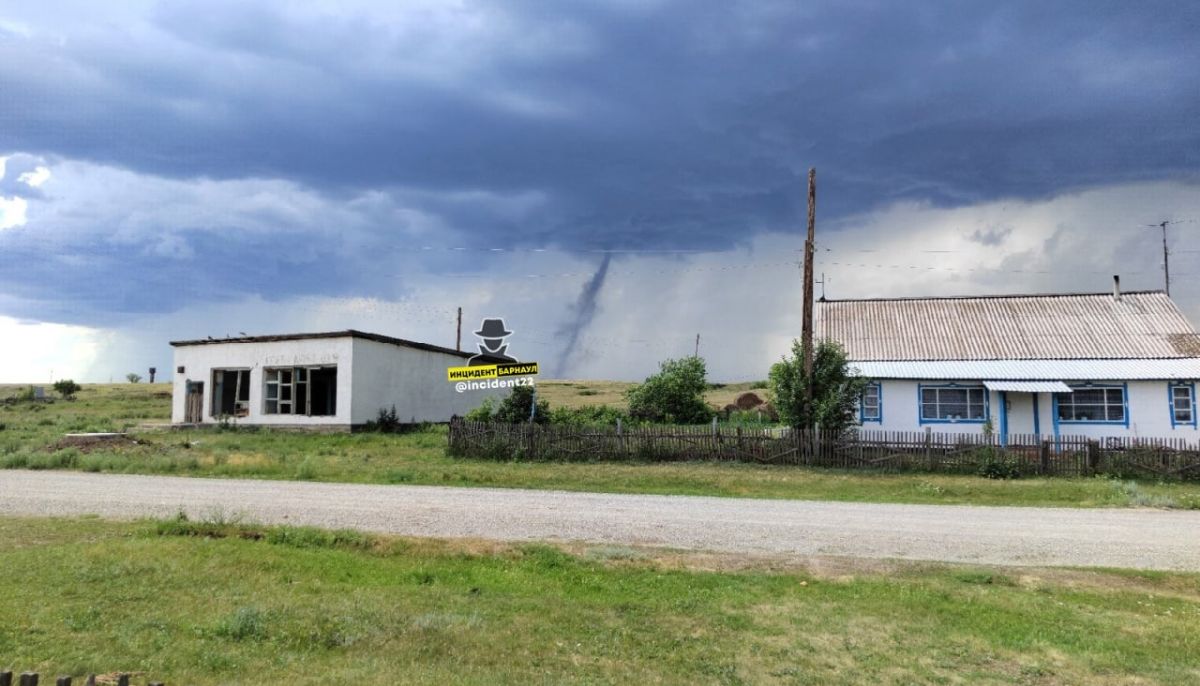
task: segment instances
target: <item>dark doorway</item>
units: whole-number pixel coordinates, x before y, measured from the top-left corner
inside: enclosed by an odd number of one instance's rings
[[[337,367],[324,367],[310,370],[309,386],[309,414],[315,416],[331,416],[336,414],[337,371]]]

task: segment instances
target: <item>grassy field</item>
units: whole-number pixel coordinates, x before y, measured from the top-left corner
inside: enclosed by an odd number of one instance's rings
[[[589,491],[920,503],[1071,506],[1146,506],[1200,508],[1200,485],[1122,481],[1104,478],[997,481],[971,476],[924,474],[883,475],[743,464],[688,463],[666,464],[579,464],[496,462],[447,458],[445,428],[402,435],[356,434],[308,434],[283,431],[137,430],[138,424],[169,421],[169,385],[87,385],[74,402],[0,404],[0,467],[81,469],[90,471],[360,482],[542,488]],[[618,384],[590,382],[545,382],[540,391],[555,404],[568,405],[601,402],[618,392]],[[94,445],[73,445],[62,437],[67,432],[130,430],[133,440]],[[714,390],[732,396],[746,387]],[[17,391],[0,387],[0,399]]]
[[[0,668],[37,670],[45,675],[127,672],[173,684],[296,683],[448,683],[879,684],[937,683],[1006,684],[1200,684],[1200,575],[874,564],[860,569],[832,559],[754,567],[743,562],[626,548],[572,548],[372,538],[360,534],[186,523],[108,523],[95,520],[0,519]]]
[[[548,400],[552,406],[578,407],[600,405],[625,406],[625,392],[635,384],[627,382],[575,380],[539,382],[537,387],[540,398]],[[730,384],[717,384],[706,393],[706,401],[713,407],[719,409],[734,402],[737,396],[745,392],[753,392],[766,401],[765,382],[746,382]]]

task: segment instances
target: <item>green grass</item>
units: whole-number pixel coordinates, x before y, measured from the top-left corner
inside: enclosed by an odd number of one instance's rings
[[[869,569],[823,564],[773,569],[675,557],[662,551],[558,548],[407,540],[224,523],[107,523],[95,520],[0,519],[0,668],[37,670],[44,675],[133,672],[141,679],[193,684],[282,683],[465,683],[864,684],[965,683],[979,684],[1200,683],[1200,577],[1195,575],[953,567],[875,563]]]
[[[105,472],[378,483],[540,488],[586,491],[915,503],[1093,507],[1120,506],[1200,508],[1200,484],[1137,482],[1100,478],[1034,478],[1015,480],[989,480],[973,476],[929,474],[881,474],[745,464],[691,463],[649,464],[579,463],[525,463],[454,459],[445,455],[446,435],[444,426],[402,435],[358,434],[317,434],[264,430],[138,430],[140,423],[169,421],[169,385],[86,385],[75,402],[0,404],[0,468],[69,469]],[[132,429],[133,441],[88,445],[70,445],[62,439],[65,432]],[[558,390],[560,403],[573,403],[570,393],[609,388],[608,382],[542,384]],[[17,390],[0,387],[0,398]]]

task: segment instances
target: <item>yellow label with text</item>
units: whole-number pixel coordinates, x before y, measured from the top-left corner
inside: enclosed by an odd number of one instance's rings
[[[452,382],[479,379],[485,379],[500,378],[512,376],[525,376],[538,374],[538,362],[513,362],[511,363],[455,367],[448,368],[448,381]]]

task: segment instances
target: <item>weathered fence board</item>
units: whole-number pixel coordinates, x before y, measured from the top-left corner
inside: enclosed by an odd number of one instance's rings
[[[450,423],[449,448],[452,455],[463,457],[537,461],[631,461],[654,462],[702,460],[817,466],[851,470],[973,472],[999,460],[1025,474],[1087,476],[1101,473],[1154,479],[1200,479],[1200,443],[1177,439],[1111,438],[1100,440],[1079,436],[1046,436],[1014,433],[1004,437],[982,434],[855,430],[839,434],[778,429],[715,426],[583,427],[573,426],[479,422],[456,418]]]

